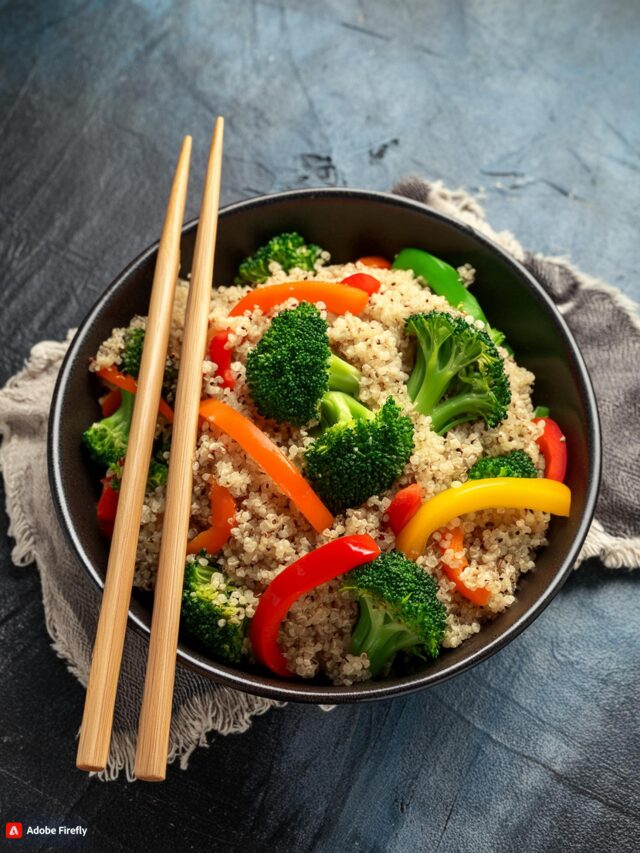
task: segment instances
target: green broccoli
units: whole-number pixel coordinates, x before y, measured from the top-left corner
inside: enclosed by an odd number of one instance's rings
[[[433,430],[441,435],[460,423],[483,419],[489,428],[497,426],[506,416],[511,396],[502,358],[487,333],[466,322],[463,318],[434,311],[429,313],[412,315],[405,321],[405,334],[415,337],[417,342],[415,364],[407,385],[408,394],[419,413],[431,416]]]
[[[377,676],[394,658],[399,651],[424,659],[438,656],[445,629],[446,609],[436,596],[437,586],[433,578],[415,563],[399,552],[385,552],[375,560],[353,570],[347,575],[345,589],[350,591],[358,601],[360,610],[359,619],[351,639],[351,653],[358,655],[366,651],[372,676]]]
[[[202,551],[197,555],[190,555],[186,561],[181,614],[183,625],[187,632],[207,654],[225,663],[234,664],[239,662],[243,656],[245,635],[249,620],[247,605],[247,594],[253,599],[252,594],[231,583],[206,553]]]
[[[468,471],[468,479],[480,479],[500,477],[537,478],[537,470],[530,456],[522,450],[518,449],[505,454],[494,457],[484,457],[477,461]]]
[[[409,417],[405,416],[393,398],[389,397],[375,414],[348,394],[340,392],[327,392],[320,402],[320,420],[322,431],[305,453],[306,475],[313,487],[332,512],[336,513],[362,504],[370,497],[387,490],[401,474],[413,450],[413,426]]]
[[[285,272],[297,268],[313,272],[323,250],[319,246],[312,244],[306,244],[304,239],[299,233],[292,232],[281,234],[272,238],[267,244],[261,247],[251,256],[247,258],[240,264],[238,274],[235,280],[235,284],[248,284],[261,283],[267,280],[271,275],[269,267],[270,263],[277,262]]]
[[[94,423],[83,433],[83,441],[93,459],[106,467],[117,466],[125,456],[126,452],[135,397],[132,393],[121,391],[121,404],[117,411],[108,417]]]
[[[134,328],[127,328],[124,334],[124,347],[121,358],[121,371],[137,378],[139,373],[145,337],[145,329],[140,327]]]
[[[360,372],[330,351],[327,324],[314,304],[302,302],[296,308],[283,311],[276,316],[258,344],[249,354],[246,364],[247,383],[259,412],[265,417],[299,426],[317,418],[319,401],[327,389],[357,394],[359,388]]]

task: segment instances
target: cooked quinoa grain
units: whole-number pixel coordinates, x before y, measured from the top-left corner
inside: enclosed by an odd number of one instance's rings
[[[369,533],[385,551],[394,547],[394,538],[388,527],[386,513],[395,491],[416,480],[428,497],[465,481],[468,469],[484,454],[496,455],[520,448],[530,455],[541,474],[545,465],[535,442],[543,427],[532,423],[532,374],[501,349],[512,394],[507,418],[498,428],[489,430],[480,422],[460,425],[441,437],[430,430],[430,418],[414,412],[405,388],[413,360],[413,342],[403,334],[404,322],[410,314],[434,310],[458,314],[446,301],[421,285],[410,271],[371,269],[355,264],[326,266],[316,272],[293,270],[287,275],[274,264],[270,283],[314,278],[335,283],[356,272],[372,272],[382,285],[360,316],[333,316],[319,303],[320,314],[328,320],[331,349],[362,371],[360,400],[376,410],[391,394],[414,422],[415,446],[406,470],[389,491],[335,517],[335,525],[319,534],[229,436],[212,432],[206,423],[201,429],[194,457],[190,539],[209,525],[209,497],[212,480],[229,489],[237,504],[236,520],[229,539],[218,557],[219,569],[243,589],[250,606],[279,572],[312,549],[342,535]],[[488,606],[480,608],[460,596],[442,569],[443,552],[449,566],[461,556],[434,537],[417,563],[437,581],[439,598],[448,612],[443,646],[456,647],[514,601],[519,576],[533,568],[535,551],[545,545],[549,517],[544,513],[502,509],[469,514],[451,522],[462,527],[467,563],[461,577],[469,588],[486,587],[490,593]],[[350,638],[359,610],[338,579],[315,589],[295,602],[280,630],[280,645],[292,671],[306,679],[321,674],[338,684],[352,684],[370,677],[367,657],[349,654]],[[255,409],[244,378],[247,355],[268,328],[271,318],[257,309],[240,317],[228,318],[229,311],[251,288],[245,285],[213,289],[209,315],[211,329],[229,328],[235,389],[222,389],[213,361],[203,361],[202,396],[222,400],[254,420],[295,464],[302,467],[305,449],[312,440],[309,430],[266,422]],[[134,583],[152,590],[158,561],[165,496],[164,486],[146,493]],[[177,360],[180,353],[188,282],[178,285],[168,354]],[[100,346],[92,370],[120,364],[125,330],[120,328]],[[473,269],[466,265],[458,270],[466,284],[473,282]],[[134,317],[130,326],[145,327],[145,317]],[[297,301],[289,299],[276,310],[294,307]]]

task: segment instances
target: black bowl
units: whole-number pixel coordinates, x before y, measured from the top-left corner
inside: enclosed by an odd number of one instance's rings
[[[564,583],[584,540],[594,512],[600,474],[600,430],[595,399],[583,359],[563,319],[535,279],[507,253],[474,230],[419,203],[383,193],[331,188],[285,192],[229,205],[220,212],[216,258],[216,281],[232,282],[240,260],[275,233],[295,229],[330,251],[335,262],[344,262],[370,253],[390,257],[405,246],[422,247],[456,266],[468,261],[478,270],[474,290],[492,323],[505,332],[519,362],[536,374],[535,398],[550,407],[567,437],[569,450],[567,480],[573,495],[570,518],[553,518],[549,531],[549,546],[539,554],[536,570],[521,578],[516,603],[455,650],[446,650],[439,659],[406,675],[350,687],[337,687],[321,683],[279,680],[256,668],[236,669],[214,662],[181,642],[178,660],[215,681],[270,698],[325,703],[355,702],[399,695],[433,685],[463,671],[501,649],[540,614]],[[53,496],[62,527],[90,578],[102,588],[109,550],[95,523],[97,484],[80,449],[81,433],[98,413],[87,367],[88,361],[113,327],[126,325],[134,313],[146,314],[157,251],[156,243],[134,260],[114,281],[83,321],[66,355],[54,393],[49,430],[49,472]],[[129,616],[130,624],[148,637],[151,617],[149,596],[133,594]],[[196,228],[195,220],[184,227],[182,239],[182,273],[190,271]]]

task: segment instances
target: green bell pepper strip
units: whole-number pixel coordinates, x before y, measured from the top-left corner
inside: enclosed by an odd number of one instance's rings
[[[548,418],[550,414],[550,410],[549,407],[543,406],[537,406],[534,410],[534,418]]]
[[[505,337],[503,333],[491,327],[476,297],[464,286],[457,272],[453,267],[423,250],[411,248],[404,248],[396,256],[392,265],[393,269],[409,270],[426,281],[431,290],[437,294],[444,297],[451,306],[486,324],[487,330],[496,345],[503,345]]]

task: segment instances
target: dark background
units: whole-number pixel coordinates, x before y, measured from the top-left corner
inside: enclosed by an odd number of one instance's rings
[[[640,8],[634,0],[569,0],[565,2],[360,2],[353,0],[262,2],[86,2],[0,2],[0,384],[18,369],[35,341],[64,336],[126,262],[157,236],[181,136],[192,132],[195,143],[188,214],[196,214],[213,116],[226,115],[223,201],[299,186],[336,185],[387,188],[398,177],[415,171],[482,195],[491,223],[515,232],[527,248],[568,255],[582,268],[640,297],[637,275],[640,180],[640,126],[638,115]],[[258,718],[246,735],[213,738],[209,749],[196,750],[186,772],[171,766],[165,785],[101,783],[73,769],[83,690],[48,646],[36,571],[12,567],[4,515],[0,543],[0,825],[7,820],[78,823],[89,827],[86,840],[67,839],[64,850],[396,851],[637,850],[640,831],[638,577],[606,570],[593,561],[575,574],[545,613],[508,648],[468,673],[421,695],[325,713],[315,708],[290,706]],[[54,842],[10,842],[43,851]]]

